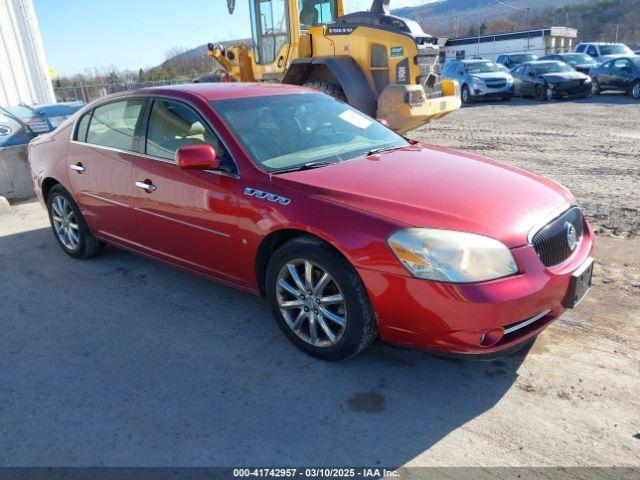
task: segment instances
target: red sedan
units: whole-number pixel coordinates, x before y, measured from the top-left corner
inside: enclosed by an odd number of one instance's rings
[[[385,341],[470,357],[506,354],[523,346],[585,295],[591,282],[593,231],[569,192],[551,180],[478,156],[407,140],[349,106],[323,94],[294,86],[237,84],[190,85],[143,90],[104,98],[87,106],[54,132],[31,141],[30,160],[36,191],[48,209],[55,238],[66,253],[82,260],[99,253],[106,242],[266,297],[284,334],[303,351],[326,360],[340,360],[358,353],[378,336]]]

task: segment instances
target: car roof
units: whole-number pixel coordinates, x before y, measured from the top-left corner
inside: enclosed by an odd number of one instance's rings
[[[461,62],[466,64],[471,63],[492,63],[491,60],[485,59],[468,59],[464,60],[461,60]]]
[[[561,61],[555,60],[535,60],[537,61],[533,61],[524,63],[524,65],[532,65],[549,64],[553,64],[562,63]]]
[[[625,44],[618,42],[583,42],[578,45],[625,45]]]
[[[172,95],[184,93],[196,95],[208,101],[222,100],[236,98],[267,96],[285,94],[303,94],[316,93],[318,92],[301,86],[273,83],[215,82],[217,83],[193,83],[154,87],[149,87],[141,89],[124,92],[120,92],[100,98],[100,101],[138,95]]]
[[[265,96],[284,94],[290,94],[313,93],[313,90],[300,86],[276,83],[261,82],[257,83],[227,82],[218,82],[214,83],[193,83],[150,88],[145,90],[153,94],[179,92],[190,93],[198,95],[210,101],[237,98]]]

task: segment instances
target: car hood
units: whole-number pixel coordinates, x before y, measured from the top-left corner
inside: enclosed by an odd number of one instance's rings
[[[507,80],[512,78],[512,77],[509,73],[498,71],[494,72],[486,72],[475,74],[468,74],[472,77],[476,77],[480,78],[484,80],[489,79],[494,79]]]
[[[569,81],[574,80],[581,80],[587,78],[586,74],[576,71],[569,72],[563,72],[551,73],[539,75],[539,77],[543,78],[551,83],[557,83]]]
[[[401,226],[432,227],[477,233],[498,239],[511,248],[527,244],[527,237],[532,227],[550,219],[549,216],[574,202],[570,193],[555,182],[514,167],[510,167],[480,156],[455,151],[442,147],[416,144],[396,151],[354,159],[317,169],[273,175],[272,182],[278,186],[306,193],[394,220]]]

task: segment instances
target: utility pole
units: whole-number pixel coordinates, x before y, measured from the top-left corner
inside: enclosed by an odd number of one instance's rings
[[[617,22],[616,26],[615,41],[615,43],[618,43],[619,31],[619,25]]]

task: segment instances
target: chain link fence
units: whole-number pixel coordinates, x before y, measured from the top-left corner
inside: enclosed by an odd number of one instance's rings
[[[143,88],[178,84],[187,82],[190,80],[167,80],[163,81],[135,82],[92,84],[87,84],[81,83],[77,85],[54,87],[54,90],[57,101],[61,102],[74,101],[82,101],[87,103],[107,95],[119,92],[135,90]]]

